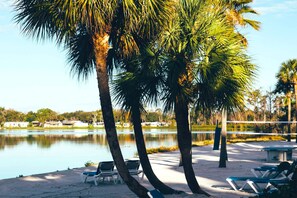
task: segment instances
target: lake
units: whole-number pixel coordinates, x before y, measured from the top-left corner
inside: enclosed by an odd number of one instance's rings
[[[21,175],[25,176],[34,174],[50,172],[72,168],[83,167],[85,163],[89,161],[97,163],[106,160],[112,160],[105,134],[104,129],[96,129],[92,130],[84,129],[74,129],[44,130],[40,131],[36,130],[19,130],[0,130],[0,179],[17,177]],[[148,148],[177,145],[177,138],[175,130],[165,129],[151,129],[144,130],[146,146]],[[118,132],[118,137],[124,158],[126,159],[135,157],[136,150],[134,135],[131,129],[120,129]],[[213,139],[213,131],[207,132],[193,132],[193,141],[208,140]]]

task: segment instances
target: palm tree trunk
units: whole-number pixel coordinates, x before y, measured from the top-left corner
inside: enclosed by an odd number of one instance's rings
[[[188,114],[188,104],[185,102],[179,100],[179,98],[176,98],[175,103],[175,107],[174,107],[176,119],[177,126],[177,130],[178,144],[180,150],[185,176],[189,187],[193,193],[202,194],[209,196],[205,191],[203,191],[199,185],[197,179],[196,181],[195,173],[192,166],[192,155],[191,151],[192,147],[192,135],[189,129]]]
[[[108,142],[113,159],[117,168],[118,172],[131,191],[133,191],[137,196],[142,197],[148,197],[147,193],[148,191],[147,189],[138,183],[136,179],[135,179],[130,175],[125,163],[120,147],[117,135],[113,113],[109,87],[108,81],[108,77],[106,61],[107,53],[109,48],[108,39],[109,38],[107,34],[103,35],[97,35],[99,34],[93,36],[94,51],[96,60],[96,69],[98,86],[101,105],[102,110],[105,129]]]
[[[227,119],[227,112],[224,108],[222,111],[222,121],[221,138],[221,146],[220,153],[219,168],[225,168],[226,166],[226,161],[228,160],[227,149],[227,125],[226,127]]]
[[[150,183],[163,194],[174,194],[181,193],[169,187],[159,180],[158,178],[153,171],[146,151],[145,141],[144,141],[142,128],[141,123],[141,114],[139,108],[140,107],[132,107],[132,121],[134,126],[134,130],[136,142],[138,153],[143,170]]]
[[[295,121],[297,121],[297,82],[294,82],[294,87],[295,101]],[[296,140],[295,140],[297,144],[297,122],[295,125],[295,135],[296,139],[295,137]]]
[[[290,123],[291,119],[291,96],[289,93],[288,100],[288,120]],[[290,142],[291,142],[291,125],[292,124],[288,123],[288,130],[287,141]]]

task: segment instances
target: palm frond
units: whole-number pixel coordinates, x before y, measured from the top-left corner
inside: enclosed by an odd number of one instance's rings
[[[71,66],[71,70],[70,70],[73,76],[77,75],[78,79],[86,80],[94,71],[95,69],[95,60],[92,37],[83,25],[77,31],[75,35],[72,36],[65,46],[65,50],[67,50],[68,62],[69,62]]]

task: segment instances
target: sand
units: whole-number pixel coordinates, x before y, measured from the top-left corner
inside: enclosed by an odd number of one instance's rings
[[[281,146],[288,145],[297,146],[294,140],[291,142],[280,141],[274,142],[240,143],[232,144],[227,146],[228,152],[227,168],[218,168],[219,162],[219,151],[212,150],[212,145],[208,146],[198,147],[193,147],[193,167],[198,181],[202,188],[214,197],[220,198],[247,197],[252,196],[253,194],[242,192],[237,192],[231,189],[225,178],[229,176],[253,176],[250,169],[261,165],[274,164],[279,163],[266,163],[266,156],[268,154],[260,149],[266,146]],[[125,184],[113,184],[110,182],[101,183],[96,187],[93,182],[81,183],[80,173],[86,170],[95,170],[96,167],[76,168],[68,170],[41,174],[16,178],[0,180],[0,197],[11,197],[15,198],[22,197],[38,198],[61,197],[85,198],[94,197],[106,197],[111,198],[115,197],[128,198],[137,196],[131,192]],[[187,185],[183,172],[183,167],[179,167],[179,151],[154,154],[149,155],[154,172],[164,183],[175,189],[184,191],[186,194],[176,195],[167,195],[164,197],[197,197],[202,198],[202,195],[193,195]],[[145,177],[139,182],[150,190],[153,189]],[[293,159],[297,158],[297,151],[293,151]]]

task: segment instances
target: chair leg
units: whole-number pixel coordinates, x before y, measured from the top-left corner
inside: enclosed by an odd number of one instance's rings
[[[235,191],[239,191],[241,188],[232,180],[228,178],[226,180]]]
[[[144,172],[142,172],[141,180],[145,179],[144,178]]]
[[[81,181],[84,183],[86,183],[88,176],[83,174],[81,174]]]
[[[251,180],[248,180],[247,183],[254,191],[256,193],[260,193],[261,189],[256,183]]]

